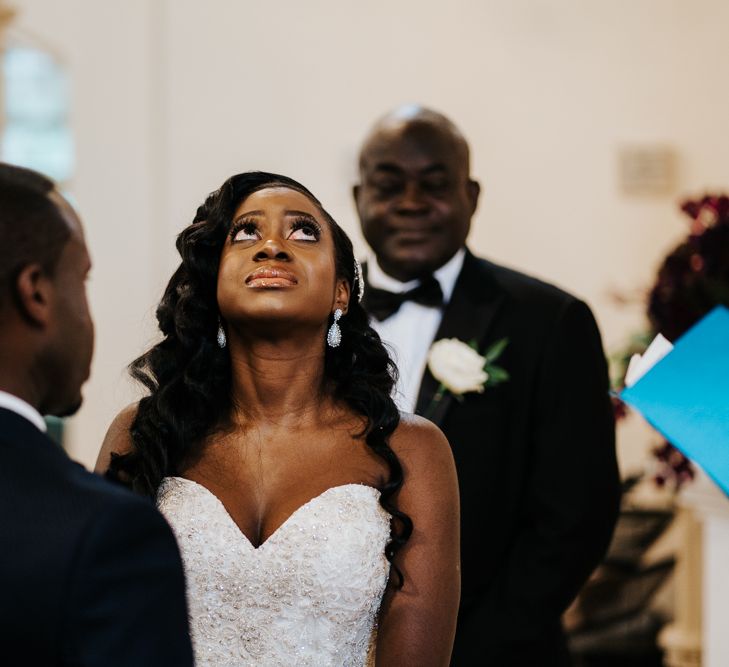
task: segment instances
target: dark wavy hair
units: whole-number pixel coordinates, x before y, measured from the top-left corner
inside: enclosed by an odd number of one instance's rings
[[[388,465],[389,476],[381,489],[380,504],[391,516],[391,538],[385,550],[389,562],[412,534],[412,520],[395,506],[395,497],[403,483],[403,468],[387,441],[398,425],[401,417],[390,395],[397,375],[395,367],[357,298],[360,286],[355,275],[355,259],[350,239],[307,188],[288,177],[262,172],[249,172],[232,176],[199,207],[192,223],[181,232],[175,244],[183,260],[168,283],[156,313],[163,339],[129,365],[132,376],[146,387],[150,394],[140,400],[130,433],[135,447],[130,453],[112,455],[108,475],[141,494],[154,497],[164,476],[178,475],[186,462],[193,461],[205,439],[216,432],[231,411],[231,368],[227,349],[220,349],[216,342],[219,314],[216,295],[219,260],[236,208],[251,194],[266,187],[285,187],[307,196],[319,209],[331,229],[334,241],[336,274],[350,284],[350,300],[347,315],[339,321],[343,340],[338,348],[326,347],[325,376],[333,393],[366,421],[362,436],[370,448]],[[395,568],[401,586],[402,574]]]

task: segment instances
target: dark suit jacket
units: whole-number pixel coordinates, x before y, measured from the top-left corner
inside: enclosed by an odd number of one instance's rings
[[[584,303],[551,285],[468,254],[435,339],[455,337],[465,342],[478,341],[480,351],[505,336],[510,342],[497,363],[510,373],[509,381],[479,393],[467,393],[460,402],[447,393],[431,417],[443,430],[452,447],[458,472],[461,498],[462,572],[462,597],[452,665],[546,667],[569,664],[559,618],[602,557],[611,537],[619,506],[619,478],[615,456],[613,415],[608,394],[608,375],[599,333],[590,310]],[[426,369],[415,411],[425,413],[439,384]]]
[[[188,628],[182,568],[176,542],[166,522],[151,504],[97,477],[70,460],[63,451],[22,416],[0,408],[0,637],[0,663],[5,666],[185,667],[193,664]]]

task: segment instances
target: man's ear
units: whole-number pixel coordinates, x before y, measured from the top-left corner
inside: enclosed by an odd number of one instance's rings
[[[352,195],[356,206],[358,207],[359,205],[359,199],[361,191],[361,184],[355,184],[352,188]]]
[[[467,183],[467,190],[469,201],[470,201],[471,215],[475,213],[478,203],[478,201],[481,189],[479,182],[471,179]]]
[[[44,327],[49,324],[51,316],[51,300],[53,288],[52,283],[40,264],[32,263],[23,267],[16,277],[13,287],[14,299],[22,317],[35,326]]]
[[[335,304],[334,302],[335,309],[340,308],[345,315],[348,310],[350,295],[350,285],[346,280],[338,278],[335,291]]]

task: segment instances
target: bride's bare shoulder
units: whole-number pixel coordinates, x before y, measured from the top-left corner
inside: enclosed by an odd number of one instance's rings
[[[442,431],[434,424],[426,419],[413,414],[401,413],[400,423],[391,437],[390,445],[397,455],[403,465],[413,473],[418,474],[426,474],[430,471],[440,474],[455,475],[455,467],[450,445]]]
[[[438,544],[450,544],[455,551],[451,556],[454,563],[458,561],[457,546],[459,539],[459,497],[457,473],[450,445],[441,430],[434,424],[422,418],[411,415],[401,415],[401,423],[390,439],[390,446],[398,457],[403,469],[403,484],[398,494],[397,505],[411,518],[419,536],[421,548],[408,550],[412,558],[432,559],[439,549]],[[413,560],[407,566],[412,572]]]
[[[95,472],[103,474],[107,471],[111,460],[112,453],[117,454],[124,454],[132,451],[134,447],[130,430],[137,413],[138,407],[138,403],[136,402],[129,405],[119,412],[110,425],[108,429],[100,450],[95,467]]]

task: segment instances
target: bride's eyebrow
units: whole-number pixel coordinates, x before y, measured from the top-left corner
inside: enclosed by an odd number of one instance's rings
[[[260,210],[254,210],[252,211],[245,212],[236,217],[233,221],[234,223],[247,218],[254,217],[260,217],[264,215],[264,211]]]
[[[303,211],[297,210],[286,210],[284,215],[289,216],[306,219],[312,222],[312,223],[319,224],[317,220],[314,216],[309,213]]]

